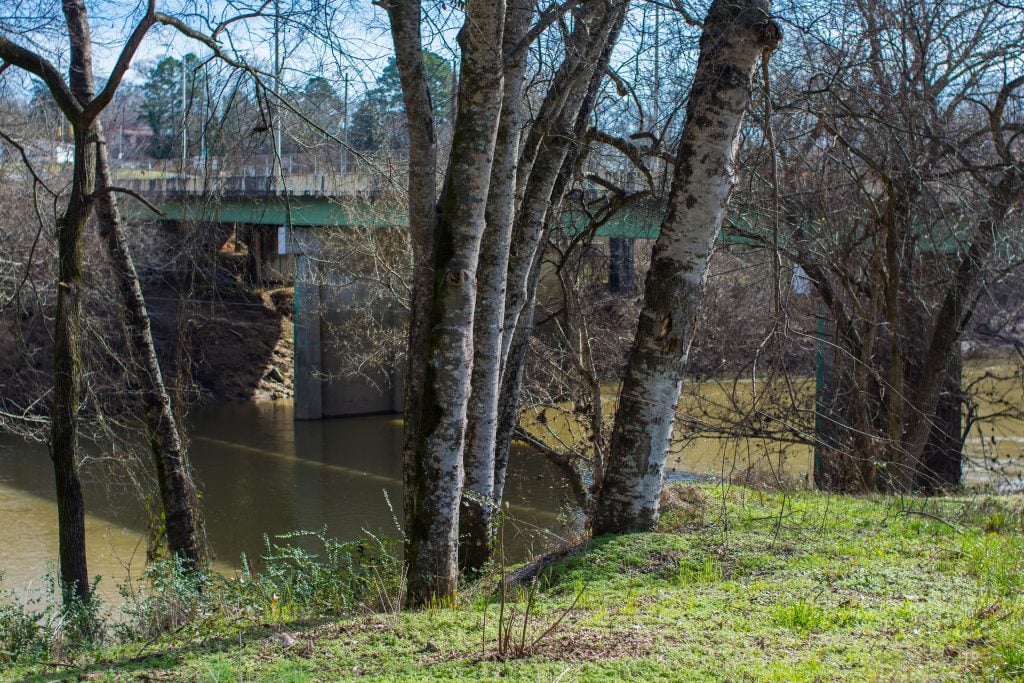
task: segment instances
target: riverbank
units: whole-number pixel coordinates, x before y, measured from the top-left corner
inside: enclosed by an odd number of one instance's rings
[[[184,284],[152,282],[146,284],[146,296],[154,339],[167,385],[189,406],[208,406],[240,401],[285,399],[293,397],[294,351],[292,305],[293,291],[290,287],[271,289],[253,288],[236,283],[215,288],[197,288],[187,295],[181,293]],[[32,309],[12,324],[0,323],[0,410],[10,416],[43,414],[49,401],[47,397],[52,385],[52,333],[48,309]],[[131,415],[138,410],[137,397],[130,382],[119,310],[104,302],[87,301],[85,308],[83,364],[89,380],[89,400],[83,403],[84,416],[91,419],[98,411],[110,416]]]
[[[401,680],[509,678],[515,680],[1014,680],[1024,676],[1024,502],[1019,498],[870,499],[706,484],[673,486],[666,496],[666,510],[657,533],[598,538],[544,568],[535,588],[507,588],[503,608],[497,575],[468,586],[455,603],[418,611],[395,611],[393,586],[382,578],[375,597],[350,616],[293,621],[273,606],[257,613],[213,608],[159,636],[8,668],[3,680],[342,680],[356,678]],[[502,647],[496,642],[500,622],[508,638]]]

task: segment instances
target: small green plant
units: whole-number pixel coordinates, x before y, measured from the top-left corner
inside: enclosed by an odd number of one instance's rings
[[[776,608],[773,615],[776,624],[789,629],[807,632],[821,629],[825,624],[825,616],[820,608],[803,600],[799,600],[790,604]]]
[[[993,533],[987,533],[965,541],[963,550],[968,570],[990,592],[1003,596],[1012,596],[1024,590],[1024,540],[1017,536],[1006,536]]]
[[[999,643],[993,647],[988,658],[996,673],[999,680],[1024,681],[1024,643],[1017,637]]]
[[[102,644],[106,638],[108,621],[103,609],[104,605],[97,592],[100,577],[96,576],[93,581],[89,591],[89,598],[84,600],[69,590],[60,591],[65,596],[59,610],[59,616],[56,631],[59,636],[59,644],[66,650],[80,650]],[[52,588],[48,593],[52,595],[56,593]],[[52,577],[47,580],[52,582]]]
[[[52,567],[43,580],[43,587],[27,597],[20,597],[9,591],[0,592],[0,662],[12,662],[39,658],[53,654],[79,651],[103,642],[106,635],[106,622],[102,603],[96,595],[99,576],[94,581],[90,590],[91,600],[80,600],[70,591],[65,592],[67,596],[62,603],[58,600],[57,583]]]
[[[148,639],[163,633],[178,630],[198,617],[203,613],[209,598],[204,592],[204,586],[210,584],[213,578],[204,571],[186,566],[178,557],[152,563],[143,574],[144,590],[134,590],[130,583],[121,586],[119,590],[124,603],[122,610],[126,618],[116,627],[119,635],[126,640],[134,638]]]
[[[198,627],[204,619],[223,616],[261,622],[281,623],[292,620],[349,613],[364,607],[396,613],[400,605],[404,584],[398,554],[390,541],[368,533],[366,539],[350,542],[340,542],[327,537],[324,532],[297,531],[265,539],[264,552],[254,564],[243,554],[240,574],[233,578],[184,566],[179,560],[161,560],[149,566],[138,585],[129,584],[121,588],[126,619],[116,628],[123,639],[146,639],[194,625]]]
[[[714,556],[706,554],[698,562],[685,558],[680,560],[677,571],[677,579],[679,584],[684,586],[693,585],[706,585],[720,582],[723,578],[723,572],[721,564]]]
[[[10,663],[24,659],[37,658],[49,653],[52,646],[52,631],[45,625],[49,607],[41,604],[41,598],[37,597],[26,600],[22,600],[9,591],[3,591],[0,595],[0,663]]]

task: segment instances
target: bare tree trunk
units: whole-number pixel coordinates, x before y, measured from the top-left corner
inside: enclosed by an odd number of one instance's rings
[[[425,347],[428,336],[427,313],[430,306],[433,284],[434,233],[437,222],[437,145],[434,115],[423,60],[420,3],[394,1],[386,3],[402,89],[409,134],[408,200],[413,264],[412,295],[405,377],[403,460],[404,506],[405,512],[415,508],[416,456],[420,400],[423,392],[425,365],[419,351]]]
[[[531,301],[528,288],[535,257],[542,244],[547,216],[561,200],[561,192],[556,197],[555,185],[574,136],[577,120],[595,78],[602,79],[610,57],[609,48],[616,41],[628,4],[627,0],[604,0],[587,5],[576,21],[573,32],[567,42],[567,56],[554,77],[525,143],[518,170],[517,187],[517,211],[510,246],[503,343],[501,353],[505,368],[520,317]]]
[[[963,444],[962,409],[963,404],[962,383],[962,359],[959,349],[955,349],[947,369],[946,376],[936,408],[930,433],[924,449],[918,470],[915,488],[929,494],[953,491],[960,487],[962,478]]]
[[[184,470],[169,400],[163,390],[143,300],[114,201],[109,191],[110,175],[98,116],[114,95],[146,33],[158,19],[154,0],[149,1],[144,15],[129,34],[102,91],[97,96],[94,87],[91,37],[86,3],[82,0],[61,0],[70,49],[68,83],[64,81],[56,67],[40,55],[0,36],[0,57],[42,79],[74,131],[74,173],[68,204],[57,225],[58,259],[58,295],[55,325],[54,392],[52,415],[51,453],[56,476],[62,589],[66,598],[89,599],[84,530],[84,510],[77,451],[81,369],[82,239],[93,201],[100,201],[104,212],[100,235],[108,239],[108,246],[126,304],[130,341],[145,364],[143,380],[147,398],[147,414],[154,445],[178,456],[180,466],[175,473],[173,464],[156,458],[161,488],[167,508],[168,536],[174,550],[182,549],[190,561],[200,556],[189,494],[191,482],[179,480]],[[101,173],[103,191],[97,199],[96,173]]]
[[[509,247],[515,212],[515,193],[520,141],[525,115],[524,93],[527,51],[523,49],[513,53],[525,39],[535,12],[529,4],[509,6],[504,28],[503,51],[506,60],[512,55],[513,63],[506,69],[502,107],[485,217],[487,227],[483,235],[477,279],[471,399],[468,406],[465,452],[465,479],[460,521],[460,563],[463,571],[480,570],[489,558],[493,534],[493,522],[499,501],[495,494],[495,446],[502,363],[498,351],[502,346]]]
[[[637,331],[620,396],[602,488],[598,493],[592,524],[594,534],[647,530],[656,526],[665,463],[682,380],[682,374],[706,280],[708,264],[734,182],[734,167],[741,122],[751,96],[751,79],[758,60],[777,46],[782,34],[770,16],[770,3],[766,0],[715,0],[707,13],[700,44],[700,53],[677,159],[668,212],[654,249]]]
[[[96,142],[96,156],[98,233],[105,246],[116,279],[124,310],[126,333],[132,351],[135,374],[142,389],[142,402],[164,513],[168,546],[171,553],[193,568],[203,562],[203,550],[199,532],[198,501],[170,397],[165,387],[152,336],[149,315],[129,248],[116,198],[109,189],[112,185],[105,140],[99,120],[93,124],[93,135]]]
[[[64,598],[86,601],[91,597],[87,570],[84,503],[79,469],[78,436],[81,366],[82,241],[89,213],[88,198],[94,185],[92,154],[92,142],[88,137],[90,131],[74,126],[74,173],[68,205],[57,224],[58,287],[55,317],[53,397],[50,453],[54,464],[58,517],[60,579]]]
[[[961,260],[955,278],[950,284],[934,322],[927,349],[922,362],[921,381],[914,392],[905,430],[905,441],[900,453],[904,459],[897,471],[900,477],[891,483],[892,491],[907,492],[912,490],[933,425],[933,420],[943,387],[946,382],[951,362],[954,362],[961,336],[970,316],[970,306],[984,273],[984,269],[995,243],[996,232],[1015,201],[1019,201],[1024,183],[1024,176],[1018,164],[1006,169],[998,187],[992,189],[993,195],[989,204],[989,215],[982,220],[966,253]]]
[[[59,541],[59,557],[62,589],[65,599],[74,598],[85,601],[90,600],[84,521],[85,514],[79,467],[78,436],[81,373],[82,257],[83,236],[90,212],[90,199],[95,187],[94,144],[91,127],[81,121],[73,121],[74,139],[74,164],[72,185],[67,207],[57,226],[58,256],[58,292],[55,316],[54,393],[52,413],[51,456],[54,463],[58,513]],[[87,10],[81,0],[64,0],[62,5],[69,33],[70,50],[69,81],[71,96],[81,108],[92,98],[93,80],[91,69],[91,45],[87,31],[81,27]]]
[[[501,501],[511,446],[519,421],[519,400],[528,348],[533,331],[536,296],[544,244],[551,227],[561,217],[561,204],[579,158],[581,141],[628,7],[628,2],[618,1],[594,5],[591,9],[600,11],[577,23],[571,44],[576,47],[557,73],[538,118],[532,130],[524,149],[517,182],[517,193],[520,197],[510,250],[502,348],[503,364],[495,445],[495,472],[494,499]]]
[[[408,570],[408,601],[419,605],[435,597],[448,597],[457,589],[458,514],[463,484],[463,447],[472,368],[472,342],[477,268],[502,98],[502,43],[505,3],[471,0],[467,3],[465,23],[458,36],[462,51],[461,78],[453,142],[439,219],[434,237],[433,278],[426,343],[415,351],[417,360],[423,367],[423,382],[419,405],[411,408],[418,411],[411,471],[407,476],[406,547]]]

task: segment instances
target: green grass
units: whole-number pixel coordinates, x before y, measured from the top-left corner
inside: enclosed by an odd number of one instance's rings
[[[146,642],[130,642],[78,655],[73,661],[19,664],[0,675],[0,680],[68,680],[284,681],[485,679],[536,680],[604,680],[859,681],[1024,680],[1024,543],[1021,501],[1008,498],[907,500],[836,497],[810,493],[780,493],[710,485],[676,490],[657,533],[597,538],[577,553],[552,565],[540,577],[526,628],[528,642],[562,619],[528,656],[502,661],[494,655],[500,607],[494,596],[495,576],[467,587],[454,604],[394,614],[366,613],[337,620],[264,624],[208,616],[202,626]],[[505,612],[516,609],[515,630],[522,629],[528,591],[512,591]]]

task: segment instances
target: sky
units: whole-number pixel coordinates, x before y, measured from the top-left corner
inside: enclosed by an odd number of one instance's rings
[[[367,0],[340,0],[326,3],[320,0],[268,0],[259,4],[245,0],[157,0],[157,10],[178,17],[196,29],[208,33],[217,22],[247,14],[261,14],[231,23],[222,35],[221,45],[235,56],[268,72],[273,72],[275,6],[280,10],[281,44],[284,80],[303,82],[313,74],[340,82],[346,74],[357,90],[372,83],[387,61],[390,50],[390,40],[383,11]],[[42,53],[63,72],[67,66],[67,42],[58,0],[4,0],[10,6],[0,10],[0,32],[20,44]],[[87,0],[93,37],[95,76],[102,83],[116,61],[125,38],[134,27],[145,6],[140,2],[127,3],[113,0]],[[203,58],[211,54],[205,46],[182,35],[170,27],[156,26],[147,34],[126,77],[127,83],[142,83],[149,65],[167,56],[179,58],[190,51]],[[16,74],[7,73],[0,79],[18,78]]]

